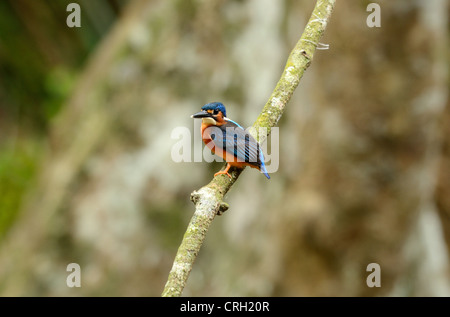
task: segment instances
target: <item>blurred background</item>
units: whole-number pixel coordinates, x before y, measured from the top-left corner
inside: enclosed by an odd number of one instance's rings
[[[208,183],[223,163],[189,162],[175,163],[171,158],[173,128],[184,126],[195,132],[191,115],[207,102],[222,101],[227,107],[227,115],[245,127],[251,126],[275,87],[290,52],[301,35],[316,1],[240,0],[191,1],[181,0],[80,0],[81,27],[70,28],[66,25],[68,1],[2,0],[0,10],[0,296],[160,296],[175,255],[194,209],[189,193]],[[184,296],[450,296],[450,164],[449,45],[449,1],[378,0],[381,10],[381,27],[368,28],[366,7],[371,1],[338,1],[322,42],[330,45],[329,50],[318,51],[280,121],[280,165],[269,181],[254,169],[245,171],[225,198],[231,209],[214,220],[184,291]],[[81,288],[66,286],[68,263],[78,263],[81,268]],[[367,287],[368,264],[377,262],[381,269],[381,287]]]

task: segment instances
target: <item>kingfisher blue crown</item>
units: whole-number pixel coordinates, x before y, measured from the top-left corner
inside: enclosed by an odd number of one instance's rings
[[[216,109],[222,112],[223,116],[226,117],[226,109],[224,105],[220,102],[213,102],[211,103],[205,104],[201,109],[206,111],[209,110],[216,110]]]

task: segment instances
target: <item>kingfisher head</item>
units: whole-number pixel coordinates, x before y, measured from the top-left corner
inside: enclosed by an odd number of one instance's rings
[[[224,121],[224,117],[226,117],[226,111],[225,107],[222,103],[218,102],[213,102],[211,103],[205,104],[201,109],[201,111],[192,115],[191,117],[194,118],[202,118],[203,123],[210,125],[216,125],[221,123]]]

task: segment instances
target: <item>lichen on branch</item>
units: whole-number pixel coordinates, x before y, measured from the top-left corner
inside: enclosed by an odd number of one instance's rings
[[[194,262],[205,239],[208,230],[217,213],[229,207],[222,201],[225,195],[236,181],[243,170],[232,167],[229,172],[232,176],[231,179],[226,175],[215,176],[209,184],[191,194],[191,199],[195,205],[195,210],[179,248],[162,295],[166,297],[180,296],[185,286]],[[310,18],[301,37],[289,56],[284,70],[273,92],[252,127],[254,131],[261,127],[268,129],[266,135],[255,136],[261,143],[269,135],[272,127],[276,126],[284,112],[286,106],[304,73],[311,63],[320,39],[326,28],[335,4],[335,0],[318,0]]]

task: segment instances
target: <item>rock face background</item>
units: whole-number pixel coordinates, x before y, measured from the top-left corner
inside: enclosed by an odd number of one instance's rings
[[[227,107],[228,116],[246,127],[251,125],[274,88],[289,53],[300,36],[314,5],[311,1],[99,1],[98,8],[81,1],[82,28],[72,29],[65,27],[66,9],[25,0],[1,4],[16,14],[0,27],[4,32],[12,25],[23,25],[30,36],[21,45],[35,51],[34,60],[43,59],[49,69],[44,82],[57,90],[69,86],[59,98],[25,100],[29,88],[40,83],[32,68],[14,77],[7,69],[18,70],[13,58],[18,48],[5,45],[13,40],[5,37],[0,46],[4,56],[0,94],[4,133],[1,138],[0,176],[3,183],[0,254],[0,295],[5,296],[160,296],[177,249],[194,208],[189,198],[191,192],[207,183],[223,163],[173,162],[170,151],[177,140],[171,133],[177,127],[199,129],[189,116],[207,102],[222,101]],[[225,198],[231,209],[214,221],[192,271],[184,295],[197,296],[449,296],[450,188],[450,109],[448,95],[448,24],[449,6],[446,0],[421,1],[381,1],[381,28],[369,28],[366,23],[368,1],[339,1],[322,41],[330,45],[330,50],[318,51],[287,108],[279,127],[279,168],[269,181],[255,170],[246,170]],[[67,288],[68,263],[80,264],[82,288]],[[381,287],[369,288],[366,283],[369,263],[381,265]],[[52,115],[38,120],[49,108]],[[97,30],[97,39],[85,40]],[[57,36],[48,30],[65,34]]]

